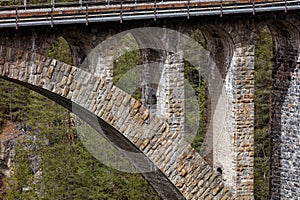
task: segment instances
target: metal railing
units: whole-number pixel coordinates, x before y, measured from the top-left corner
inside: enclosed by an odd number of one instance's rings
[[[182,17],[189,18],[193,16],[199,16],[218,15],[222,16],[228,14],[250,13],[254,14],[259,12],[278,11],[282,11],[286,12],[290,10],[296,10],[300,9],[300,0],[288,1],[265,1],[249,0],[225,1],[221,0],[205,1],[192,0],[174,1],[170,0],[156,1],[137,0],[127,1],[115,1],[109,0],[105,2],[89,2],[83,1],[59,4],[52,0],[52,4],[9,6],[0,7],[0,28],[7,27],[33,26],[46,25],[52,26],[60,24],[65,24],[84,23],[87,25],[90,23],[99,22],[120,21],[120,24],[125,20],[151,19],[155,20],[159,18]]]

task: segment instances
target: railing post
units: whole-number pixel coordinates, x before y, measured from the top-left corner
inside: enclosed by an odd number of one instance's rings
[[[89,22],[88,19],[88,2],[86,5],[86,25],[87,27]]]
[[[123,13],[122,8],[123,10],[123,3],[122,2],[124,1],[121,1],[120,10],[120,23],[124,22],[123,21],[122,17]]]
[[[157,16],[156,15],[157,1],[155,0],[154,3],[154,21],[156,21]]]
[[[53,22],[53,11],[54,7],[52,5],[51,10],[51,28],[52,28],[54,23]]]
[[[220,5],[220,17],[224,16],[223,15],[223,0],[221,0]]]
[[[82,0],[79,0],[80,7],[82,10]]]
[[[287,13],[287,0],[285,0],[285,13]]]
[[[16,7],[16,19],[15,17],[16,23],[16,31],[18,28],[18,7]]]
[[[188,0],[187,14],[187,19],[191,18],[190,17],[190,0]]]
[[[252,0],[253,11],[253,15],[255,15],[255,0]]]

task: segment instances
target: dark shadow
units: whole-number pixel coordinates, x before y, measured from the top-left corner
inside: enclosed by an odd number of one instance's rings
[[[220,28],[212,26],[204,26],[201,30],[206,39],[207,43],[205,46],[206,48],[210,53],[210,55],[213,59],[221,74],[223,79],[226,77],[226,73],[228,68],[229,68],[233,55],[233,42],[229,34],[225,31]]]

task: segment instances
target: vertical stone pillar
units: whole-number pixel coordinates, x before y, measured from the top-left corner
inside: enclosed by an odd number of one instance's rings
[[[157,58],[155,62],[146,61],[150,63],[145,63],[142,65],[141,76],[142,93],[142,97],[141,101],[150,111],[158,116],[164,120],[166,120],[169,125],[170,129],[173,133],[178,132],[182,134],[184,133],[184,66],[182,58],[179,58],[171,52],[167,52],[164,59]]]
[[[157,91],[163,68],[163,52],[160,50],[148,49],[145,49],[141,50],[142,57],[141,74],[141,101],[149,110],[151,112],[155,114],[157,111]]]
[[[233,143],[234,145],[236,158],[235,159],[236,181],[236,194],[237,198],[244,198],[253,199],[254,171],[253,173],[254,159],[254,50],[254,44],[242,42],[237,45],[236,51],[233,58],[235,65],[233,68],[233,100],[232,104],[233,108],[232,114],[234,115],[234,123],[233,121],[234,129]],[[249,37],[245,40],[249,41]]]
[[[148,31],[143,30],[135,32],[134,35],[139,45],[142,55],[141,79],[142,85],[142,96],[141,101],[149,110],[164,120],[166,120],[172,133],[184,133],[184,72],[183,53],[181,41],[181,35],[179,32],[167,29],[158,28],[156,29],[149,28]]]
[[[157,115],[165,119],[169,125],[170,129],[172,133],[178,132],[182,134],[184,133],[184,65],[182,55],[168,52],[165,60],[163,66],[161,78],[158,86],[157,93]]]
[[[226,185],[233,191],[235,187],[235,180],[234,176],[236,172],[234,166],[235,153],[233,141],[234,135],[232,126],[234,118],[232,116],[232,110],[233,94],[232,81],[233,75],[232,68],[230,65],[234,50],[234,44],[229,34],[222,28],[217,25],[215,26],[208,26],[203,31],[207,39],[207,48],[210,53],[209,55],[213,62],[214,63],[208,63],[207,69],[205,75],[210,99],[209,110],[209,121],[208,128],[205,134],[205,139],[203,145],[207,147],[201,153],[214,169],[218,175],[222,177]]]
[[[117,41],[112,38],[109,38],[98,45],[92,50],[88,53],[80,66],[80,69],[84,70],[100,78],[101,79],[105,80],[106,83],[112,83],[113,81],[113,65],[114,57],[116,53],[117,43]]]
[[[254,24],[246,23],[244,19],[223,27],[222,25],[210,26],[204,32],[208,39],[208,48],[218,70],[214,70],[215,74],[208,80],[211,102],[211,113],[210,122],[207,134],[212,134],[213,161],[212,165],[217,174],[222,177],[227,188],[234,194],[236,199],[254,199],[253,192],[254,176],[253,172],[254,160],[254,47],[255,43]],[[223,86],[213,80],[218,74],[220,81]]]
[[[227,123],[225,127],[225,131],[231,140],[222,142],[229,142],[232,150],[229,155],[224,155],[227,161],[223,158],[221,160],[225,165],[233,167],[231,169],[227,169],[226,182],[234,191],[236,199],[254,199],[253,193],[254,179],[253,169],[254,163],[254,47],[255,43],[253,31],[255,29],[250,25],[252,24],[244,25],[239,24],[231,35],[234,44],[233,49],[233,55],[230,66],[227,72],[225,80],[225,92],[229,99],[229,111],[226,115]],[[240,23],[245,23],[241,21]]]
[[[273,80],[272,103],[272,117],[271,140],[271,164],[270,199],[300,199],[300,188],[299,184],[300,176],[300,159],[299,155],[300,149],[300,85],[299,54],[299,35],[292,35],[298,32],[292,27],[286,27],[282,24],[281,26],[271,30],[274,36],[275,46],[273,56]]]

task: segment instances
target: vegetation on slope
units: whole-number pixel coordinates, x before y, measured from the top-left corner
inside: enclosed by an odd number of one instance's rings
[[[193,116],[185,116],[186,118],[184,123],[188,125],[184,128],[186,128],[190,127],[189,123],[197,123],[198,125],[198,129],[195,136],[194,136],[192,141],[191,142],[192,147],[198,152],[200,152],[203,142],[205,135],[208,118],[209,117],[207,112],[208,110],[208,96],[207,98],[208,93],[206,83],[204,79],[201,75],[197,69],[188,62],[184,61],[184,74],[185,78],[192,87],[195,93],[198,103],[198,110],[199,112],[197,117]],[[192,33],[191,38],[198,43],[204,48],[206,47],[206,42],[204,37],[200,30],[197,29]],[[186,105],[184,106],[188,106],[188,102],[184,104]],[[188,97],[185,101],[189,101]],[[190,130],[185,130],[186,133]],[[195,121],[197,118],[198,122]],[[195,59],[198,60],[198,58]],[[188,115],[188,113],[185,114]]]
[[[266,26],[261,32],[258,38],[255,49],[255,72],[254,76],[255,80],[255,91],[254,98],[255,108],[255,120],[254,118],[255,126],[255,132],[254,136],[255,144],[255,148],[254,173],[254,181],[255,199],[269,199],[269,190],[270,156],[270,151],[271,111],[272,95],[271,97],[272,85],[272,65],[271,61],[272,53],[272,39],[271,34],[268,28]]]

